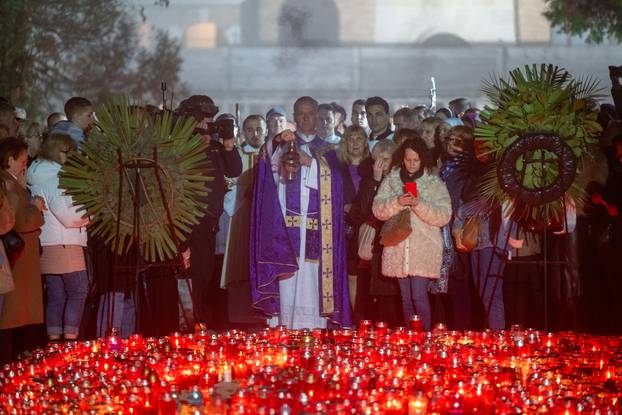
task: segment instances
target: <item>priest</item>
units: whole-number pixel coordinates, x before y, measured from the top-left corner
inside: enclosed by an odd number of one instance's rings
[[[267,316],[271,326],[284,325],[291,329],[312,328],[333,328],[350,326],[351,320],[348,293],[343,212],[343,181],[335,152],[331,146],[316,135],[318,119],[318,102],[307,95],[294,103],[294,117],[297,132],[284,131],[269,151],[264,145],[259,157],[257,175],[254,186],[251,220],[250,273],[254,307]],[[285,174],[281,162],[283,153],[297,151],[300,168],[292,175]]]

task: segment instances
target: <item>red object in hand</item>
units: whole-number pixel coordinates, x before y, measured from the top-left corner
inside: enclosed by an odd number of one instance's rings
[[[406,184],[405,182],[404,191],[406,193],[410,193],[412,196],[417,197],[417,183],[415,182],[407,182]]]
[[[614,204],[609,204],[604,200],[600,194],[596,192],[592,194],[592,201],[594,205],[602,204],[607,210],[609,215],[613,217],[617,216],[618,215],[618,211],[617,206],[613,205]]]

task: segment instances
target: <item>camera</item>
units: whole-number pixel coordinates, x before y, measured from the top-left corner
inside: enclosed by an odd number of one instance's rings
[[[204,119],[213,117],[218,113],[219,109],[214,103],[210,96],[203,95],[194,95],[182,101],[177,111],[177,115],[185,117],[193,117],[198,123]],[[209,135],[216,140],[221,139],[225,140],[234,138],[234,120],[230,119],[221,119],[214,122],[209,122],[206,128],[196,128],[194,132],[203,135]]]
[[[234,138],[234,120],[230,119],[222,119],[214,122],[208,123],[207,128],[196,128],[194,132],[204,135],[209,135],[215,140],[221,139],[225,140]]]

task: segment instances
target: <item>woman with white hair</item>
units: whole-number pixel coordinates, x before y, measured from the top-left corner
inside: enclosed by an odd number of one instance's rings
[[[398,285],[395,280],[384,277],[381,272],[381,261],[382,247],[379,241],[379,233],[383,223],[374,217],[372,210],[372,204],[383,178],[389,173],[393,154],[398,146],[393,140],[380,140],[371,151],[371,156],[362,167],[363,172],[365,173],[348,214],[348,220],[359,228],[365,228],[375,234],[371,248],[371,258],[361,258],[357,279],[355,311],[355,317],[359,319],[368,319],[387,322],[393,326],[402,325]],[[360,244],[363,238],[358,238]]]

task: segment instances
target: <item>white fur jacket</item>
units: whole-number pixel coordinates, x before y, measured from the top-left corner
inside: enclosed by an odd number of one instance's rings
[[[396,246],[384,247],[382,257],[382,272],[384,276],[398,277],[417,276],[434,279],[439,278],[443,252],[443,245],[441,227],[449,223],[452,214],[450,197],[444,182],[436,175],[425,173],[416,181],[419,201],[410,213],[412,233],[407,238]],[[372,211],[379,220],[385,221],[397,214],[404,208],[398,204],[398,197],[404,193],[404,185],[400,177],[399,169],[395,169],[384,178],[373,203]]]

